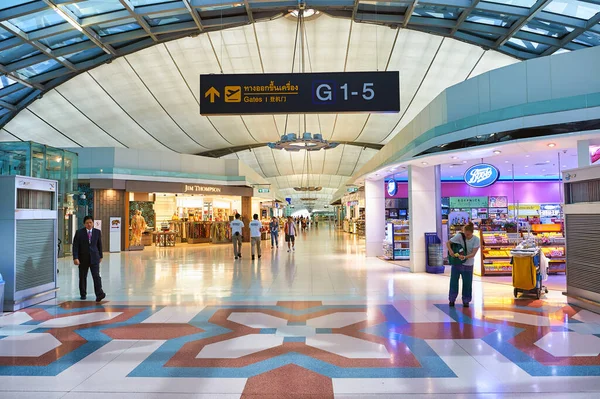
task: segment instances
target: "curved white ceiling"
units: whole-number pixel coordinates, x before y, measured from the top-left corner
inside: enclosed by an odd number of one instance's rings
[[[204,117],[199,114],[199,75],[205,73],[233,73],[290,72],[292,68],[296,20],[288,17],[181,39],[147,48],[81,74],[50,91],[22,111],[0,131],[0,140],[30,140],[60,147],[125,147],[169,150],[193,154],[215,149],[275,141],[285,132],[304,132],[303,119],[298,116],[238,116]],[[471,77],[519,61],[506,55],[452,39],[412,30],[390,28],[322,15],[305,23],[309,55],[307,71],[340,71],[399,70],[401,78],[401,112],[397,114],[344,114],[308,115],[306,131],[323,134],[327,140],[385,144],[445,88]],[[238,157],[285,192],[297,185],[298,177],[308,173],[303,166],[303,153],[292,154],[261,147],[227,156]],[[332,151],[311,153],[312,172],[324,188],[338,189],[348,177],[377,151],[349,145],[342,145]],[[322,198],[320,204],[327,202],[329,198]]]

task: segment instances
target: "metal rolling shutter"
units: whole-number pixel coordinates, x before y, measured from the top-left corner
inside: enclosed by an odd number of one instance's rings
[[[55,274],[54,272],[56,239],[54,231],[54,226],[55,220],[17,220],[16,225],[16,292],[21,291],[46,284],[54,282]]]
[[[566,234],[567,276],[568,286],[600,294],[600,214],[568,214],[566,217]]]

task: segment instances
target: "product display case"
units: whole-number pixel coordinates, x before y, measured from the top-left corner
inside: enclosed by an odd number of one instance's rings
[[[505,274],[509,276],[512,272],[511,256],[510,252],[515,246],[519,239],[514,237],[505,231],[487,231],[481,233],[481,256],[482,262],[481,275],[500,275]]]
[[[384,254],[384,258],[391,260],[406,260],[410,259],[409,230],[410,226],[408,221],[394,221],[386,224],[386,236],[383,244]]]
[[[227,243],[231,242],[231,230],[229,226],[229,222],[212,222],[210,229],[210,237],[213,244],[218,244]]]
[[[531,226],[531,231],[536,240],[537,244],[548,259],[548,273],[566,273],[566,250],[564,233],[562,224],[535,224]]]

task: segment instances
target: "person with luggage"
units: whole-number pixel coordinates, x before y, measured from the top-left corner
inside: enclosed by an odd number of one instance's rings
[[[278,219],[275,217],[273,217],[271,222],[270,222],[269,226],[271,237],[271,248],[278,248],[279,233],[280,227]]]
[[[236,260],[242,257],[241,253],[242,245],[242,229],[244,228],[244,224],[242,220],[240,220],[240,215],[236,214],[234,220],[230,222],[231,231],[232,235],[232,241],[234,249],[234,255]]]
[[[285,241],[286,241],[288,246],[288,250],[287,252],[295,251],[295,237],[297,233],[297,226],[295,222],[293,220],[291,216],[289,216],[287,221],[284,226],[285,237]]]
[[[463,283],[462,290],[462,299],[464,307],[468,307],[472,299],[472,288],[474,259],[477,254],[480,247],[480,239],[474,235],[474,225],[470,223],[463,227],[463,231],[458,233],[448,241],[447,245],[449,258],[451,265],[451,273],[449,295],[449,303],[450,307],[454,307],[459,291],[459,280],[462,276]]]
[[[251,252],[252,260],[255,260],[255,256],[257,253],[259,260],[261,257],[261,235],[262,223],[260,222],[258,214],[253,214],[253,220],[249,223],[251,244]]]

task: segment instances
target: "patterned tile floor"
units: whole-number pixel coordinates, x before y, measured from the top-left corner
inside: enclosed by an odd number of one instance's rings
[[[101,269],[108,298],[101,304],[76,300],[77,271],[65,261],[61,264],[59,300],[0,317],[0,398],[10,398],[314,398],[492,398],[501,397],[588,398],[600,392],[600,315],[569,306],[560,292],[552,291],[542,300],[512,298],[511,286],[475,281],[473,306],[450,308],[446,302],[448,277],[411,273],[378,259],[365,258],[363,243],[355,237],[323,228],[303,234],[295,254],[265,246],[263,259],[252,262],[249,256],[234,262],[230,246],[183,246],[173,249],[146,248],[142,253],[109,254]]]

